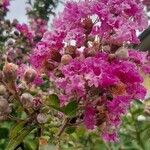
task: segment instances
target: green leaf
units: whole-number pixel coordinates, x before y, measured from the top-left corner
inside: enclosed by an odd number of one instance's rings
[[[24,144],[25,150],[34,150],[38,149],[38,140],[36,139],[32,140],[34,139],[31,140],[31,138],[29,142],[29,140],[25,140]]]
[[[0,139],[3,139],[8,138],[9,132],[8,128],[0,128]]]
[[[76,128],[74,127],[70,127],[66,128],[65,132],[68,134],[71,134],[75,132]]]
[[[60,106],[60,102],[58,96],[56,94],[52,94],[47,98],[46,103],[47,105],[53,108],[58,111],[63,112],[63,110]]]
[[[16,137],[10,139],[10,140],[6,148],[6,150],[14,150],[21,142],[22,144],[22,142],[24,139],[35,127],[31,126],[30,127],[26,127],[22,129]]]
[[[60,102],[58,96],[54,94],[53,94],[49,96],[49,105],[57,107],[60,107]]]
[[[26,122],[27,121],[19,121],[21,122],[17,122],[10,130],[10,131],[9,135],[10,139],[16,137],[22,129],[23,129]]]
[[[75,101],[71,101],[67,106],[63,107],[63,112],[70,117],[71,117],[75,116],[77,111],[78,105],[79,104]]]

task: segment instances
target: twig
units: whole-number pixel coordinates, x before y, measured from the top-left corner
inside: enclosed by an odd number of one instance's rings
[[[58,137],[60,137],[63,132],[67,126],[70,119],[69,118],[65,118],[62,125],[60,129],[56,135]]]

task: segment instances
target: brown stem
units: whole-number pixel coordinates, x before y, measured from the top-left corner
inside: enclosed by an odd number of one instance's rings
[[[65,118],[61,127],[56,135],[58,137],[62,136],[61,135],[64,131],[67,126],[70,119],[69,118]]]

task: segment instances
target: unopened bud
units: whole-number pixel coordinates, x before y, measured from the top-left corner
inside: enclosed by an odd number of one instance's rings
[[[0,112],[3,113],[7,112],[7,110],[9,106],[9,105],[8,101],[1,96],[0,97]]]
[[[44,113],[41,113],[37,115],[37,119],[38,123],[43,124],[47,122],[48,118]]]
[[[4,85],[0,85],[0,95],[5,95],[6,93],[6,89]]]
[[[15,41],[12,39],[8,39],[6,42],[6,46],[10,46],[14,45]]]
[[[18,86],[18,90],[22,92],[22,91],[26,90],[26,84],[24,83],[20,83]]]
[[[16,30],[13,32],[13,34],[14,38],[18,38],[20,34],[20,32]]]
[[[2,81],[4,77],[4,75],[2,71],[0,71],[0,81]]]
[[[51,59],[57,62],[60,62],[61,60],[61,55],[58,51],[54,50],[51,50]]]
[[[65,48],[65,54],[68,54],[71,55],[74,59],[76,51],[76,47],[71,45],[70,45],[66,47]]]
[[[122,47],[118,49],[115,53],[116,57],[122,59],[127,59],[129,57],[128,50],[129,49],[125,48]]]
[[[116,55],[114,54],[109,54],[109,57],[108,55],[109,60],[114,60],[112,59],[116,58]]]
[[[16,80],[17,76],[17,72],[18,66],[12,63],[6,63],[3,68],[3,70],[4,76],[7,81],[12,81]]]
[[[11,25],[11,23],[9,19],[8,19],[4,21],[6,22],[5,23],[9,26]]]
[[[63,55],[61,59],[61,63],[65,65],[67,64],[73,59],[71,55],[67,54],[66,54],[64,55]]]
[[[8,116],[6,115],[0,115],[0,121],[4,121],[7,120]]]
[[[41,102],[40,98],[37,98],[33,99],[32,105],[33,103],[33,108],[36,110],[40,108],[42,106],[42,102]]]
[[[31,108],[32,106],[33,96],[31,94],[27,93],[23,93],[21,96],[21,100],[22,104],[25,108]]]
[[[90,48],[85,48],[83,52],[84,56],[86,57],[90,57],[95,55],[96,53],[95,49],[92,47]]]
[[[84,18],[86,19],[83,19],[81,23],[84,29],[86,29],[86,34],[90,34],[90,33],[92,29],[93,25],[92,19],[88,18]]]
[[[55,63],[53,62],[54,61],[49,60],[45,61],[44,66],[44,67],[46,71],[51,71],[55,69]]]
[[[18,24],[18,20],[14,19],[12,23],[12,26],[16,26]]]
[[[28,69],[27,69],[24,75],[24,80],[28,83],[29,83],[33,82],[36,76],[36,71],[34,69],[30,68]]]

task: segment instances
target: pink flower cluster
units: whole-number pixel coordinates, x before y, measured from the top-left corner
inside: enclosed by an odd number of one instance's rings
[[[59,17],[54,20],[54,25],[53,23],[54,28],[61,31],[65,31],[67,34],[65,39],[66,41],[74,39],[79,43],[77,44],[83,43],[85,39],[86,40],[84,35],[85,31],[85,24],[86,20],[83,19],[88,17],[93,19],[93,26],[87,27],[89,28],[88,32],[90,32],[92,36],[93,35],[97,35],[104,40],[105,40],[110,43],[114,43],[121,44],[124,42],[138,43],[139,42],[137,37],[136,36],[136,30],[137,30],[141,31],[147,24],[147,20],[143,11],[143,6],[140,0],[112,0],[100,0],[102,1],[96,0],[93,1],[87,0],[79,2],[70,2],[66,3],[65,7],[64,12],[59,15]]]
[[[93,57],[89,57],[83,60],[75,59],[68,64],[61,68],[62,74],[65,76],[61,78],[56,78],[55,81],[57,86],[60,90],[60,100],[63,105],[68,102],[72,99],[80,99],[81,103],[85,106],[85,114],[84,120],[85,124],[88,129],[94,129],[97,124],[98,127],[99,123],[105,123],[105,126],[103,130],[105,134],[109,131],[113,132],[121,123],[121,115],[126,113],[127,110],[132,99],[144,99],[146,92],[145,88],[142,86],[143,80],[139,71],[139,69],[135,63],[131,61],[129,61],[130,57],[125,60],[117,60],[109,61],[109,56],[105,53],[101,53]],[[105,118],[104,122],[98,118],[103,115],[100,111],[104,110],[107,114],[106,116],[102,116]]]
[[[54,21],[52,31],[46,32],[43,37],[42,41],[38,43],[31,56],[31,63],[35,69],[39,72],[48,74],[55,88],[56,93],[60,99],[61,105],[67,105],[72,99],[78,101],[80,112],[83,116],[83,121],[87,129],[94,129],[97,127],[102,130],[102,136],[104,140],[113,141],[117,140],[117,130],[121,123],[121,116],[126,113],[131,101],[134,99],[144,99],[147,90],[142,86],[143,78],[140,72],[150,73],[148,54],[147,53],[126,49],[123,45],[127,43],[138,43],[139,41],[136,35],[137,30],[142,31],[147,25],[147,20],[143,10],[143,6],[141,0],[91,0],[83,0],[79,2],[67,2],[63,12]]]
[[[31,29],[34,33],[34,36],[36,36],[41,39],[43,35],[47,30],[47,21],[40,18],[32,19],[31,17],[30,20]]]
[[[31,42],[33,38],[33,34],[31,30],[29,29],[28,25],[24,24],[19,24],[19,22],[16,26],[16,28],[23,36],[24,37],[30,41]]]
[[[5,11],[8,11],[8,7],[10,3],[9,0],[2,0],[2,2],[0,2],[0,5],[2,5],[2,9]]]

